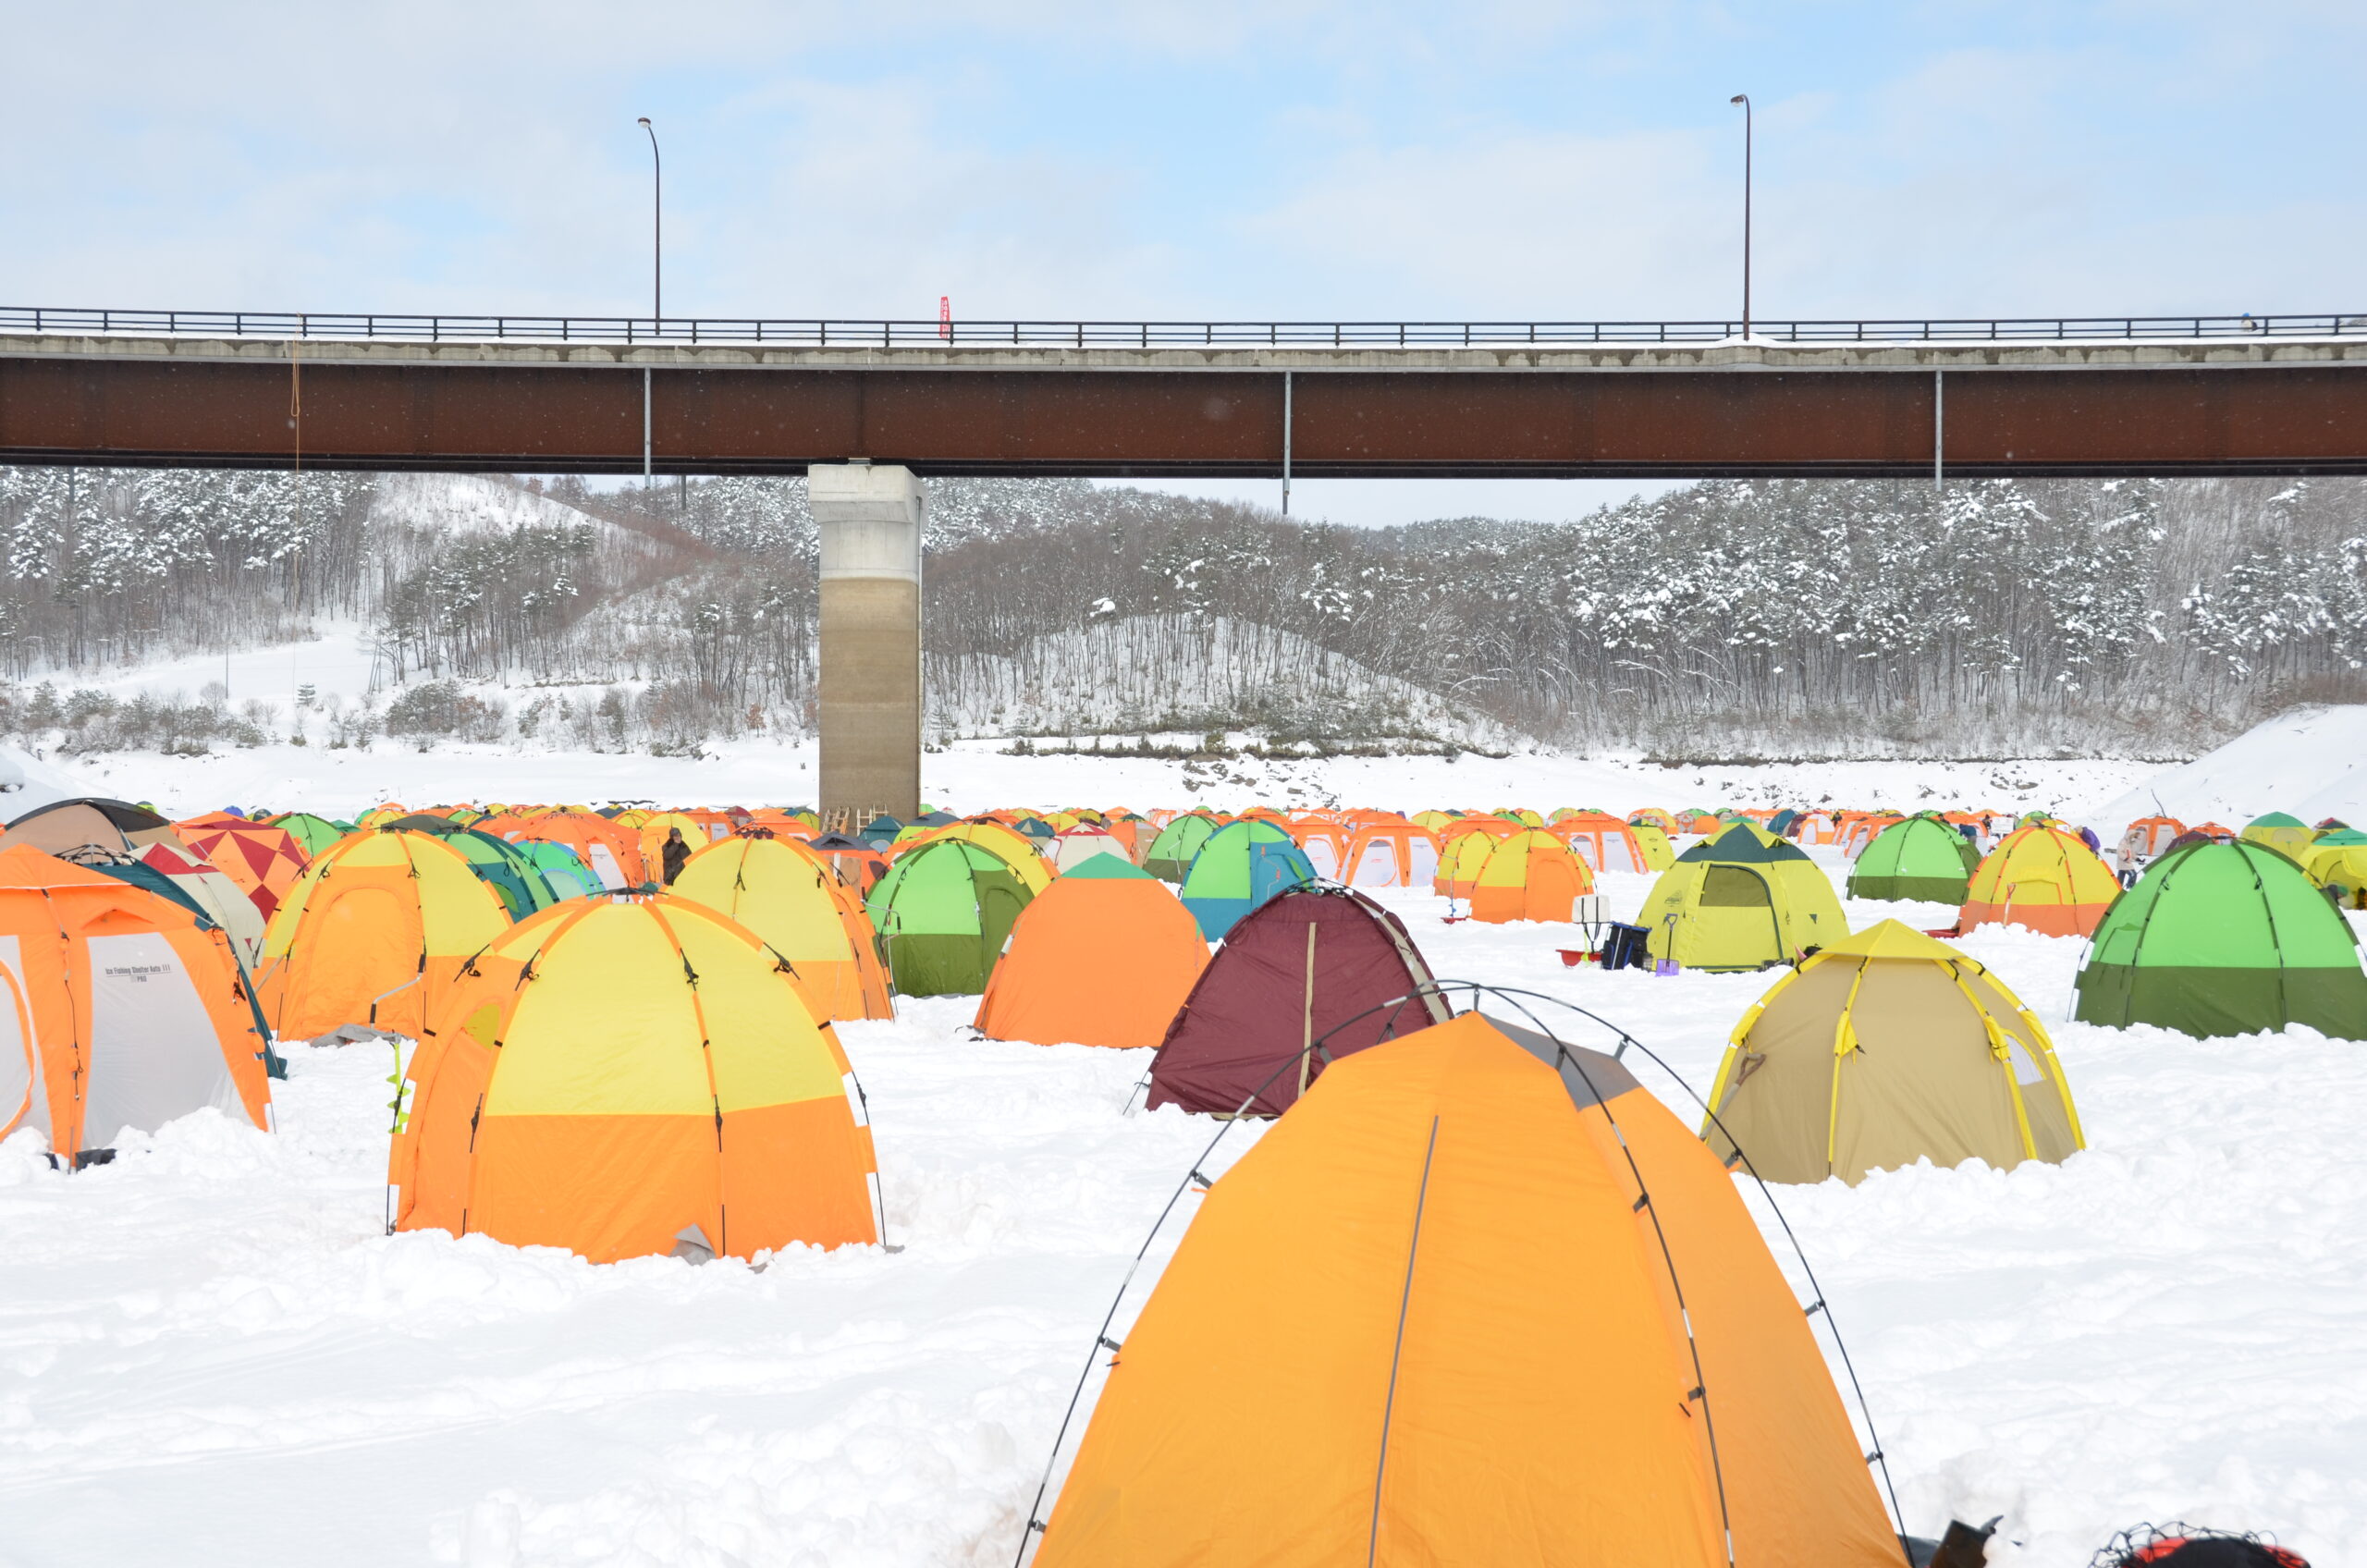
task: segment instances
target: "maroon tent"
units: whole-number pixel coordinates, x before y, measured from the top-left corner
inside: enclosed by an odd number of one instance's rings
[[[1323,886],[1285,891],[1261,903],[1232,928],[1171,1025],[1152,1064],[1148,1107],[1174,1104],[1194,1111],[1232,1114],[1246,1107],[1249,1114],[1279,1115],[1322,1070],[1325,1061],[1448,1019],[1452,1009],[1434,991],[1410,995],[1433,977],[1401,921],[1365,895],[1344,887]]]

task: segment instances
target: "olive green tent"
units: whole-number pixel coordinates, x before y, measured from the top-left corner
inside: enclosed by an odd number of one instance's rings
[[[2201,1037],[2280,1030],[2295,1022],[2340,1038],[2367,1039],[2367,986],[2355,934],[2316,885],[2286,856],[2260,843],[2198,843],[2162,856],[2112,904],[2095,932],[2091,956],[2077,979],[2077,1019],[2112,1026],[2148,1023]]]
[[[1959,905],[1965,901],[1971,875],[1981,862],[1978,850],[1956,827],[1931,814],[1898,821],[1883,829],[1858,857],[1847,884],[1848,897],[1884,900],[1913,900]]]
[[[1002,859],[967,839],[939,839],[923,844],[898,858],[870,893],[866,909],[885,944],[893,986],[903,995],[982,994],[1012,925],[1032,897],[1026,885]]]
[[[1655,882],[1636,922],[1650,930],[1649,949],[1652,958],[1704,970],[1753,970],[1793,960],[1850,934],[1839,901],[1823,872],[1800,850],[1744,823],[1690,848]]]
[[[1196,854],[1220,826],[1208,815],[1191,814],[1173,818],[1158,833],[1143,861],[1143,869],[1161,880],[1181,885]]]

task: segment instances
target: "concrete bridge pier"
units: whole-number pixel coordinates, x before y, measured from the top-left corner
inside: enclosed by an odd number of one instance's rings
[[[906,467],[854,462],[814,465],[808,469],[809,496],[820,544],[819,803],[826,826],[849,830],[880,813],[907,823],[919,814],[922,697],[920,624],[924,496],[917,477]]]

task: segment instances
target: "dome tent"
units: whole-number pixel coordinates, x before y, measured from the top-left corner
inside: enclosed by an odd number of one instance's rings
[[[1085,860],[1025,906],[1012,927],[1008,949],[993,967],[974,1025],[987,1038],[1048,1044],[1068,1043],[1117,1047],[1150,1047],[1158,1045],[1208,961],[1196,923],[1169,886],[1114,855],[1098,854]]]
[[[558,895],[521,846],[445,818],[427,814],[411,814],[379,825],[375,830],[415,832],[440,838],[463,857],[477,876],[497,891],[512,921],[520,920],[558,901]]]
[[[1174,1104],[1189,1111],[1281,1115],[1331,1061],[1384,1040],[1442,1022],[1452,1014],[1445,998],[1430,989],[1432,974],[1398,917],[1354,889],[1328,886],[1288,890],[1265,902],[1234,925],[1167,1028],[1150,1069],[1149,1108]],[[1322,1051],[1309,1055],[1309,1044],[1325,1039]]]
[[[1220,940],[1242,916],[1284,888],[1311,884],[1316,880],[1311,865],[1286,830],[1269,822],[1245,819],[1221,827],[1203,843],[1184,880],[1179,893],[1208,941]]]
[[[858,1123],[846,1089],[847,1060],[775,956],[742,927],[701,905],[661,898],[579,901],[549,909],[503,933],[448,991],[410,1066],[411,1110],[389,1152],[392,1228],[484,1234],[511,1244],[564,1246],[595,1262],[667,1253],[741,1256],[801,1243],[828,1246],[876,1241],[869,1127]]]
[[[265,921],[300,875],[310,856],[294,837],[283,828],[252,822],[227,813],[217,813],[176,823],[174,827],[190,847],[240,888]]]
[[[899,858],[872,889],[866,901],[867,913],[883,941],[894,989],[907,996],[982,993],[1015,921],[1033,895],[1004,859],[963,839],[931,839]]]
[[[1439,852],[1436,837],[1428,829],[1405,820],[1381,820],[1361,823],[1355,829],[1343,856],[1347,882],[1357,887],[1413,887],[1428,882],[1436,874]]]
[[[2079,1020],[2110,1026],[2152,1023],[2200,1037],[2241,1035],[2301,1023],[2335,1037],[2367,1040],[2367,974],[2362,973],[2355,932],[2317,887],[2283,852],[2259,843],[2195,844],[2160,857],[2103,916],[2077,983]]]
[[[1977,1158],[2000,1170],[2034,1158],[2054,1164],[2084,1146],[2070,1091],[2042,1025],[1981,963],[1895,921],[1886,920],[1820,950],[1777,982],[1746,1014],[1733,1033],[1710,1097],[1711,1114],[1702,1132],[1712,1153],[1726,1160],[1738,1144],[1757,1175],[1774,1182],[1815,1182],[1835,1176],[1853,1185],[1872,1170],[1905,1167],[1925,1158],[1945,1168]]]
[[[204,860],[165,817],[145,806],[109,798],[80,797],[52,802],[17,817],[0,836],[0,849],[22,844],[70,861],[85,849],[99,851],[110,864],[114,856],[129,856],[170,879],[227,935],[241,963],[251,965],[262,937],[264,918],[240,887]]]
[[[296,812],[272,817],[268,824],[288,833],[296,841],[308,861],[353,830],[352,825],[335,821],[309,813]]]
[[[1620,818],[1596,811],[1577,811],[1557,817],[1550,828],[1591,872],[1623,872],[1642,873],[1655,869],[1635,831]]]
[[[126,1131],[153,1132],[166,1121],[207,1107],[261,1129],[272,1126],[266,1040],[225,934],[177,902],[123,879],[58,860],[26,845],[0,851],[0,1137],[27,1126],[40,1130],[59,1159],[79,1164],[92,1151],[114,1147]]]
[[[1348,1563],[1780,1565],[1897,1568],[1901,1550],[1810,1328],[1723,1168],[1620,1063],[1467,1015],[1343,1060],[1213,1183],[1114,1360],[1043,1534],[1036,1568],[1256,1562],[1282,1568]]]
[[[959,823],[932,832],[918,843],[930,843],[945,839],[966,841],[999,857],[1006,866],[1026,888],[1031,896],[1044,891],[1054,878],[1054,871],[1028,837],[992,820]],[[910,853],[918,844],[908,844],[901,853]]]
[[[1961,906],[1981,857],[1968,839],[1936,815],[1922,815],[1892,824],[1878,834],[1855,861],[1847,884],[1847,897],[1874,900],[1919,900]]]
[[[1568,922],[1572,917],[1575,898],[1592,889],[1593,882],[1587,864],[1551,833],[1531,829],[1495,842],[1474,882],[1470,895],[1471,918],[1481,923]]]
[[[2309,851],[2305,866],[2308,874],[2339,906],[2367,909],[2367,833],[2341,829],[2322,832]]]
[[[2311,828],[2295,816],[2280,812],[2270,812],[2248,824],[2239,834],[2240,840],[2264,845],[2298,863],[2305,859],[2313,836]]]
[[[820,1018],[838,1021],[893,1017],[893,1008],[874,928],[861,903],[814,857],[783,839],[733,837],[693,852],[669,890],[675,898],[705,905],[742,925],[791,965]]]
[[[1157,834],[1144,858],[1143,868],[1156,877],[1171,883],[1181,884],[1199,849],[1220,826],[1210,815],[1195,813],[1173,818]]]
[[[1689,847],[1654,884],[1636,922],[1648,928],[1650,956],[1685,967],[1710,970],[1752,970],[1788,961],[1848,935],[1846,920],[1825,874],[1801,851],[1745,823]]]
[[[501,898],[444,838],[427,834],[372,829],[346,838],[310,864],[266,926],[256,985],[265,1017],[280,1037],[314,1038],[349,1024],[417,1036],[423,1019],[466,962],[511,925]]]
[[[2051,936],[2084,936],[2091,933],[2121,889],[2116,875],[2081,839],[2059,828],[2041,824],[2018,827],[1981,861],[1970,880],[1959,917],[1960,931],[1986,924],[2017,925]]]

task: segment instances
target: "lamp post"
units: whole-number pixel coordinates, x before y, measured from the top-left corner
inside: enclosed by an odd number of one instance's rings
[[[645,116],[636,121],[648,135],[653,155],[653,334],[662,334],[662,160],[651,120]],[[652,369],[644,363],[644,487],[645,499],[653,484],[652,417]]]
[[[1730,99],[1730,104],[1744,106],[1746,117],[1746,142],[1743,240],[1742,337],[1747,340],[1750,335],[1750,271],[1752,157],[1752,113],[1750,100],[1747,94],[1737,94]]]

